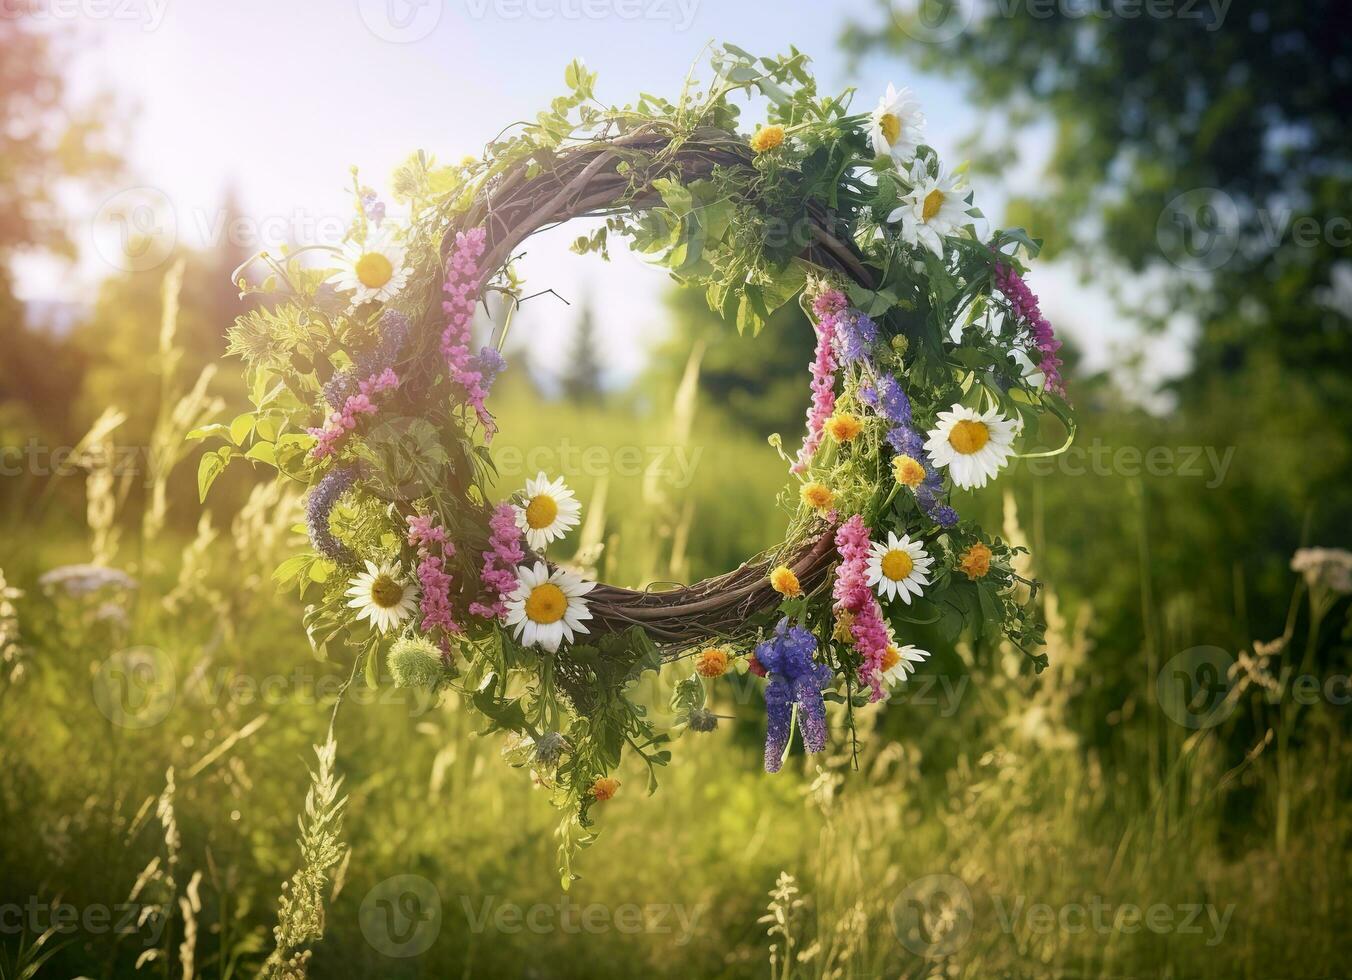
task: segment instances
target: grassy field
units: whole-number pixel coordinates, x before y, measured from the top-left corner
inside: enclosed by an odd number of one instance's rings
[[[1035,543],[1047,589],[1051,669],[1034,679],[1007,650],[919,638],[936,656],[887,707],[864,711],[859,771],[842,743],[771,778],[759,771],[764,711],[754,685],[725,680],[715,708],[736,719],[709,736],[685,737],[656,797],[644,796],[642,773],[628,771],[570,890],[559,887],[553,813],[524,772],[504,765],[500,736],[480,737],[453,695],[433,705],[396,690],[350,687],[336,716],[331,708],[351,666],[313,658],[293,598],[275,593],[269,574],[296,545],[297,500],[237,483],[247,502],[228,521],[205,516],[192,534],[188,502],[157,514],[153,473],[147,492],[95,467],[86,479],[52,480],[44,498],[11,504],[0,556],[7,584],[0,617],[0,880],[0,975],[252,976],[275,946],[280,915],[292,937],[314,942],[311,976],[1306,977],[1344,975],[1349,894],[1346,712],[1335,680],[1346,668],[1337,597],[1307,589],[1279,553],[1255,562],[1262,589],[1231,563],[1200,573],[1177,534],[1188,508],[1208,510],[1211,528],[1235,505],[1220,482],[1024,469],[980,505],[1008,539]],[[772,503],[784,471],[770,447],[737,431],[695,395],[693,361],[673,406],[566,407],[509,397],[499,458],[506,491],[538,468],[564,473],[590,507],[578,562],[613,582],[687,579],[725,568],[773,541],[783,522]],[[110,580],[93,592],[39,578],[54,567],[94,559],[129,573],[134,589]],[[1117,445],[1186,444],[1186,437],[1120,419]],[[1191,651],[1209,643],[1242,660],[1232,676],[1205,672]],[[343,849],[330,880],[307,877],[323,842]],[[660,713],[679,671],[645,682]],[[1292,602],[1250,609],[1244,596],[1280,591]],[[1220,683],[1219,697],[1202,704],[1189,684]],[[1313,698],[1296,694],[1300,675],[1317,676]],[[311,851],[297,848],[297,814]]]

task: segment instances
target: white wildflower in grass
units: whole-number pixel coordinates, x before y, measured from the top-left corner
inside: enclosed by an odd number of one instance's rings
[[[1310,588],[1325,588],[1337,594],[1352,594],[1352,552],[1338,548],[1311,547],[1298,549],[1292,557],[1291,569],[1301,574]]]
[[[40,586],[49,596],[64,595],[74,598],[83,598],[105,591],[130,591],[137,587],[136,580],[121,570],[93,564],[75,564],[56,567],[42,574],[38,580]]]
[[[551,572],[543,562],[536,562],[534,566],[522,566],[517,569],[518,587],[508,599],[505,623],[514,628],[515,638],[527,646],[537,646],[551,653],[556,652],[564,641],[572,644],[576,633],[590,633],[583,621],[593,618],[584,596],[595,588],[595,584],[562,569]]]
[[[404,623],[413,613],[418,597],[418,587],[403,579],[399,562],[377,565],[367,560],[366,570],[350,580],[347,594],[350,598],[347,606],[357,610],[357,619],[367,619],[377,631],[384,634]]]
[[[922,596],[922,587],[931,584],[928,575],[933,562],[920,541],[912,541],[908,535],[897,536],[895,532],[889,530],[887,541],[872,543],[867,564],[867,584],[875,589],[880,596],[891,599],[899,596],[908,606],[913,596]]]
[[[950,411],[938,413],[938,426],[929,432],[924,448],[936,466],[947,467],[954,484],[963,489],[980,488],[996,476],[1012,454],[1012,443],[1019,430],[1019,421],[1004,417],[994,407],[983,414],[956,403]]]
[[[551,482],[542,470],[535,478],[527,481],[524,497],[524,504],[517,509],[517,525],[524,533],[531,548],[537,551],[543,550],[548,544],[563,537],[580,522],[581,504],[560,477]]]

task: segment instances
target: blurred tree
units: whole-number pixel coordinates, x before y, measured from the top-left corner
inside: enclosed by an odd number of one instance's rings
[[[808,399],[809,368],[816,340],[811,324],[796,303],[787,304],[775,312],[759,336],[739,335],[735,327],[709,308],[702,291],[674,287],[666,296],[673,332],[653,360],[673,388],[692,347],[701,341],[706,345],[699,385],[708,400],[723,409],[732,421],[762,436],[779,431],[791,448],[800,432]]]
[[[62,338],[28,327],[22,302],[15,297],[10,262],[18,252],[49,253],[69,260],[76,251],[57,197],[69,181],[96,181],[112,176],[121,168],[118,154],[107,144],[109,106],[103,101],[77,107],[70,104],[56,64],[65,53],[57,50],[52,33],[31,31],[22,17],[7,13],[0,17],[0,192],[0,351],[0,402],[5,404],[6,427],[15,427],[27,435],[69,436],[71,393],[79,389],[82,363]]]
[[[1347,278],[1352,236],[1352,130],[1346,122],[1352,99],[1352,8],[1343,0],[1276,0],[1231,6],[1231,2],[1093,7],[1069,0],[922,0],[909,15],[888,4],[884,27],[850,27],[843,41],[849,51],[894,50],[931,70],[963,76],[978,104],[1000,111],[1007,125],[982,127],[1004,137],[1002,146],[982,150],[977,161],[1009,172],[1017,157],[1015,137],[1041,112],[1050,115],[1056,133],[1045,177],[1037,193],[1012,201],[1010,218],[1048,239],[1049,254],[1109,255],[1133,270],[1166,270],[1167,297],[1129,297],[1131,314],[1158,323],[1181,307],[1196,316],[1202,328],[1192,381],[1231,376],[1246,364],[1270,360],[1302,374],[1344,405],[1352,404],[1352,387],[1343,383],[1352,364],[1352,327],[1329,288]],[[1187,385],[1182,392],[1204,398],[1204,386]]]
[[[571,349],[562,379],[563,394],[568,400],[578,404],[600,403],[602,396],[602,369],[591,300],[588,296],[583,300]]]

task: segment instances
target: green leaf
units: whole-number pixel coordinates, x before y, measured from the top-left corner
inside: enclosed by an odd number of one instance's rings
[[[258,442],[245,453],[245,458],[276,467],[277,463],[275,445],[270,442]]]
[[[272,578],[281,585],[286,584],[297,577],[303,569],[307,562],[312,561],[312,555],[303,554],[290,557],[279,564],[272,574]]]
[[[225,447],[219,451],[205,453],[199,461],[198,478],[199,503],[204,503],[211,486],[224,470],[232,457],[231,447]]]

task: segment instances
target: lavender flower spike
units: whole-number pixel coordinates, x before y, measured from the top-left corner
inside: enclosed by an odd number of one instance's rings
[[[332,532],[329,522],[332,511],[341,497],[354,483],[358,474],[357,466],[344,466],[333,469],[321,479],[309,493],[306,503],[306,527],[314,550],[341,565],[354,561],[355,557],[347,547],[340,542]]]

